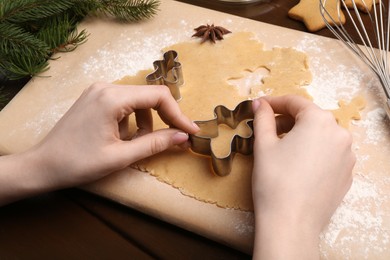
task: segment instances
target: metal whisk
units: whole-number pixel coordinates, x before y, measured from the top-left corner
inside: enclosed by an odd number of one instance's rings
[[[390,119],[390,76],[388,60],[390,20],[388,16],[390,8],[389,3],[387,3],[387,9],[383,0],[374,0],[371,12],[365,0],[338,0],[336,8],[337,17],[332,17],[327,5],[327,0],[320,0],[320,12],[329,30],[362,60],[366,64],[370,67],[373,72],[378,76],[386,96],[386,113]],[[342,23],[343,15],[347,18],[347,23],[352,23],[354,32],[348,31]],[[364,16],[368,16],[369,19],[363,19],[356,3],[358,1],[362,4],[360,8],[363,8]],[[374,35],[369,36],[368,29],[372,29]],[[350,4],[348,9],[346,1]],[[352,37],[352,32],[356,36]]]

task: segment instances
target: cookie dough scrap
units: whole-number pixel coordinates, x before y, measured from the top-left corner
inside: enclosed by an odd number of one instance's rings
[[[339,100],[338,104],[340,108],[331,111],[334,115],[339,125],[347,129],[349,128],[350,122],[352,120],[360,120],[361,118],[360,111],[364,109],[366,105],[366,103],[365,99],[361,96],[355,96],[348,104],[347,102],[343,100]]]
[[[262,84],[253,86],[251,89],[251,93],[250,97],[254,98],[263,95],[270,95],[279,96],[289,94],[297,94],[309,99],[313,99],[308,93],[305,87],[311,82],[312,78],[309,69],[308,60],[306,54],[291,48],[274,48],[269,51],[263,51],[262,55],[263,57],[264,63],[263,67],[269,70],[269,76],[262,78]]]
[[[291,48],[281,49],[264,50],[262,43],[255,39],[253,34],[249,32],[242,32],[229,35],[224,40],[215,45],[208,42],[201,44],[195,40],[177,44],[167,47],[164,51],[172,49],[178,52],[179,60],[182,64],[185,84],[181,88],[182,100],[178,103],[181,109],[191,120],[207,120],[214,117],[213,112],[216,105],[223,105],[232,110],[240,102],[264,93],[271,95],[296,94],[310,98],[304,87],[311,82],[312,76],[309,70],[307,58],[305,54]],[[226,177],[215,176],[212,172],[210,158],[194,154],[190,151],[184,151],[178,148],[174,148],[141,161],[137,163],[137,168],[150,173],[161,181],[169,184],[178,189],[184,194],[205,202],[216,204],[221,207],[252,211],[253,207],[251,192],[251,174],[253,162],[253,157],[235,154],[232,172]],[[229,79],[243,77],[245,71],[254,71],[259,68],[266,68],[270,73],[261,79],[261,84],[254,82],[254,87],[249,94],[241,95],[238,88],[227,83]],[[145,77],[148,71],[141,71],[135,76],[128,76],[116,82],[118,84],[145,84]],[[158,129],[167,127],[155,112],[154,117],[154,128]],[[225,131],[222,126],[219,131]]]
[[[300,0],[300,2],[291,9],[289,10],[288,15],[291,18],[303,22],[308,30],[312,32],[317,31],[326,27],[326,25],[322,17],[319,6],[320,4],[320,0]],[[345,24],[346,20],[344,13],[340,11],[340,16],[339,18],[337,7],[337,2],[340,0],[326,0],[325,4],[325,8],[329,14],[326,20],[332,25],[336,25]]]

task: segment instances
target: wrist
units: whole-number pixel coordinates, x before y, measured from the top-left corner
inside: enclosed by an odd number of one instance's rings
[[[256,227],[255,244],[254,259],[319,259],[319,233],[318,229],[313,228],[311,224],[306,222],[304,218],[300,218],[287,213],[285,214],[269,214],[265,212],[256,213]]]
[[[43,160],[40,155],[36,150],[36,148],[32,148],[22,153],[0,156],[0,163],[1,167],[0,178],[0,206],[28,197],[36,195],[53,189],[52,185],[47,177],[47,172]]]

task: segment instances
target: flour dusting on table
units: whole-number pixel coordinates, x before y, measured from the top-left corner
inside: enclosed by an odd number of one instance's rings
[[[383,208],[390,208],[390,173],[386,171],[389,158],[377,157],[378,149],[380,154],[390,154],[389,148],[384,144],[389,144],[390,128],[381,104],[382,93],[377,78],[357,60],[356,65],[351,66],[349,62],[334,64],[333,59],[343,47],[330,39],[307,36],[289,44],[295,48],[308,54],[309,58],[309,67],[313,74],[313,81],[307,88],[315,103],[324,109],[334,109],[338,107],[337,102],[341,99],[349,101],[355,96],[360,94],[369,99],[373,105],[369,106],[363,111],[362,120],[353,122],[351,128],[355,142],[353,149],[357,155],[354,181],[350,191],[333,217],[328,227],[321,236],[321,258],[332,258],[355,259],[356,257],[365,258],[372,256],[390,255],[390,231],[382,226],[389,226],[390,217]],[[109,41],[84,62],[82,66],[84,74],[96,80],[113,81],[127,75],[134,75],[140,70],[152,68],[153,61],[160,58],[162,48],[190,38],[192,26],[183,20],[179,22],[183,28],[183,34],[177,35],[166,26],[153,36],[145,36],[141,30],[136,29],[131,32],[124,32],[114,42]],[[247,224],[244,220],[232,224],[237,231],[253,233],[254,229],[251,217]],[[259,33],[260,38],[270,36]],[[232,22],[226,20],[221,24],[228,24]],[[122,49],[121,54],[113,50]],[[377,164],[383,164],[383,167],[377,167]],[[332,48],[327,47],[332,43]],[[96,74],[101,76],[96,79]]]
[[[173,33],[169,29],[163,30],[158,34],[150,36],[147,36],[143,34],[142,30],[136,29],[130,33],[122,32],[114,42],[109,41],[102,47],[96,51],[95,56],[91,56],[83,65],[83,71],[85,75],[95,78],[98,76],[97,80],[112,81],[119,79],[127,75],[134,75],[140,70],[151,69],[154,61],[161,56],[161,48],[165,45],[170,45],[177,42],[176,38],[172,37]],[[118,53],[118,49],[124,50]],[[109,75],[104,71],[110,71]]]
[[[334,49],[325,47],[332,40],[328,39],[307,37],[302,39],[297,45],[298,49],[308,53],[310,58],[309,65],[313,75],[313,80],[308,89],[315,103],[325,109],[337,109],[337,100],[342,99],[349,101],[356,95],[361,94],[372,103],[363,111],[362,120],[353,122],[351,128],[354,140],[353,148],[357,156],[357,160],[354,171],[355,177],[351,188],[332,218],[330,224],[321,236],[321,257],[325,259],[366,259],[374,257],[381,258],[385,255],[390,256],[390,230],[383,227],[389,226],[390,217],[388,211],[390,204],[390,172],[387,171],[390,158],[383,158],[383,155],[389,154],[390,138],[390,126],[384,110],[381,105],[383,94],[375,74],[365,68],[358,59],[353,66],[340,63],[335,63],[331,60],[338,48],[345,48],[341,45]],[[323,52],[327,51],[328,55],[324,57]],[[350,59],[355,58],[351,52]]]

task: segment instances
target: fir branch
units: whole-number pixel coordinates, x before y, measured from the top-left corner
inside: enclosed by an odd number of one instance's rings
[[[156,0],[65,0],[58,1],[52,0],[0,0],[0,73],[2,73],[9,79],[16,79],[28,76],[33,76],[48,69],[48,65],[47,61],[53,53],[72,51],[87,40],[88,35],[85,30],[78,32],[77,25],[86,15],[93,14],[96,16],[112,16],[122,21],[132,22],[150,18],[156,14],[160,1]]]
[[[82,1],[74,0],[76,3],[71,9],[69,13],[72,13],[74,16],[75,17],[83,18],[89,14],[94,13],[100,8],[102,7],[102,5],[101,0],[86,0]]]
[[[54,15],[44,20],[44,22],[39,30],[34,36],[47,44],[50,50],[54,49],[61,44],[66,41],[67,37],[73,26],[69,22],[67,15],[59,15],[61,16]]]
[[[20,58],[15,61],[14,59],[12,62],[5,60],[0,61],[0,68],[5,70],[7,79],[11,80],[15,80],[23,78],[27,76],[31,77],[38,74],[47,71],[49,68],[49,64],[48,66],[47,60],[42,60],[38,61],[29,59],[26,59],[26,57],[22,56]]]
[[[0,52],[0,69],[7,79],[11,80],[15,80],[23,78],[27,76],[31,77],[37,74],[48,70],[49,66],[46,57],[32,56],[30,57],[26,56],[19,52],[15,52],[4,56]]]
[[[50,49],[44,42],[39,40],[32,34],[23,30],[22,28],[17,25],[6,22],[0,24],[0,67],[5,72],[3,72],[8,79],[18,79],[27,76],[31,76],[47,69],[48,67],[46,60],[47,60],[50,54]]]
[[[23,53],[27,56],[39,56],[43,57],[49,55],[49,47],[42,41],[38,39],[31,33],[27,32],[17,25],[6,22],[0,24],[0,53],[6,56],[12,53],[17,52]]]
[[[5,86],[4,85],[0,85],[0,110],[2,110],[8,102],[10,98],[9,99],[9,94],[4,91],[5,90]]]
[[[148,19],[152,17],[157,13],[160,2],[156,0],[102,0],[102,7],[97,10],[99,11],[112,16],[122,21],[129,22],[134,22],[139,21],[143,19]]]
[[[54,49],[53,50],[52,49],[53,53],[64,52],[70,52],[74,50],[80,45],[86,42],[89,35],[85,29],[83,30],[82,30],[79,34],[77,29],[76,29],[72,31],[68,37],[67,41],[59,45]]]
[[[72,51],[79,45],[85,42],[88,35],[84,29],[82,32],[78,33],[76,25],[77,25],[77,20],[69,18],[68,14],[64,14],[60,16],[54,16],[47,20],[40,30],[35,36],[45,42],[50,48],[52,54],[59,52],[67,52]]]
[[[1,0],[0,5],[0,22],[8,21],[9,22],[18,23],[29,22],[48,17],[54,14],[59,14],[73,6],[75,4],[75,0],[63,0],[59,1],[47,0],[8,0]]]

